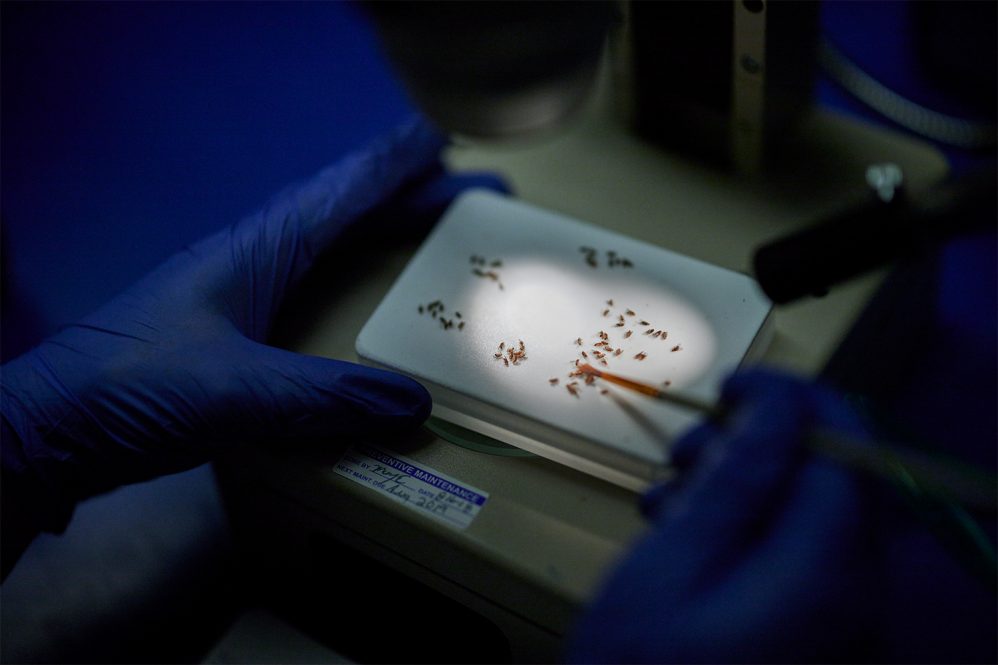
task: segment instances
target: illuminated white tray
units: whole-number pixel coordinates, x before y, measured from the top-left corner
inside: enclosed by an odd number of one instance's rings
[[[355,345],[362,360],[409,375],[427,387],[434,399],[434,416],[633,489],[641,489],[667,470],[669,442],[697,420],[696,414],[598,381],[589,386],[579,377],[569,377],[576,359],[615,373],[709,400],[716,399],[721,381],[747,357],[764,347],[770,304],[750,277],[706,263],[486,191],[470,191],[458,199],[426,240],[360,332]],[[522,339],[527,358],[509,364],[508,347],[518,348]],[[604,332],[612,352],[594,346]],[[573,380],[576,395],[565,388]]]

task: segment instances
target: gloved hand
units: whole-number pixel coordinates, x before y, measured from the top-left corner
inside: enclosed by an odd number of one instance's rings
[[[870,567],[872,540],[867,537],[860,478],[835,462],[811,455],[802,445],[802,432],[816,424],[861,436],[863,429],[851,411],[832,392],[777,373],[753,369],[729,378],[721,396],[731,413],[723,423],[707,422],[678,441],[673,454],[681,470],[676,479],[647,493],[642,508],[652,522],[650,532],[624,557],[575,629],[569,652],[571,662],[720,662],[837,661],[862,651],[877,611]]]
[[[185,249],[97,312],[66,328],[2,368],[4,517],[43,530],[61,531],[77,501],[120,485],[194,467],[218,453],[247,442],[401,432],[418,426],[430,412],[430,395],[414,381],[392,373],[335,360],[300,355],[264,344],[280,302],[317,257],[357,224],[392,224],[391,237],[425,231],[460,190],[473,185],[505,189],[496,178],[483,175],[448,176],[438,158],[445,139],[420,120],[411,121],[358,153],[352,153],[305,184],[276,196],[261,212]]]

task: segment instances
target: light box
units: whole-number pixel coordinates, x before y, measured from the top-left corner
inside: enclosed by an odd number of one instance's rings
[[[721,382],[743,361],[763,348],[771,305],[749,277],[487,191],[474,190],[456,200],[398,278],[357,337],[356,348],[362,361],[405,374],[421,382],[432,394],[434,417],[636,490],[667,473],[669,443],[697,420],[698,415],[667,403],[630,392],[597,379],[589,385],[576,372],[576,361],[705,400],[716,400]]]

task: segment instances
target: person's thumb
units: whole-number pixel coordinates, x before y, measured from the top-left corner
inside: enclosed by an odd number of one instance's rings
[[[261,426],[255,438],[265,437],[282,440],[300,440],[400,433],[416,429],[430,414],[431,398],[425,388],[415,381],[398,374],[349,362],[299,354],[246,340],[253,348],[254,362],[246,364],[243,384],[247,390],[248,408],[253,410],[253,420]]]

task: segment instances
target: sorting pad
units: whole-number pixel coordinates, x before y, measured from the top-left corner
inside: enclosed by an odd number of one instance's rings
[[[474,190],[455,201],[364,326],[356,341],[357,354],[366,362],[408,375],[425,385],[434,399],[434,416],[633,489],[640,489],[667,471],[669,443],[700,417],[679,407],[619,388],[598,379],[587,385],[584,376],[572,376],[577,361],[611,372],[713,402],[725,377],[763,344],[770,305],[752,278],[490,192]]]

